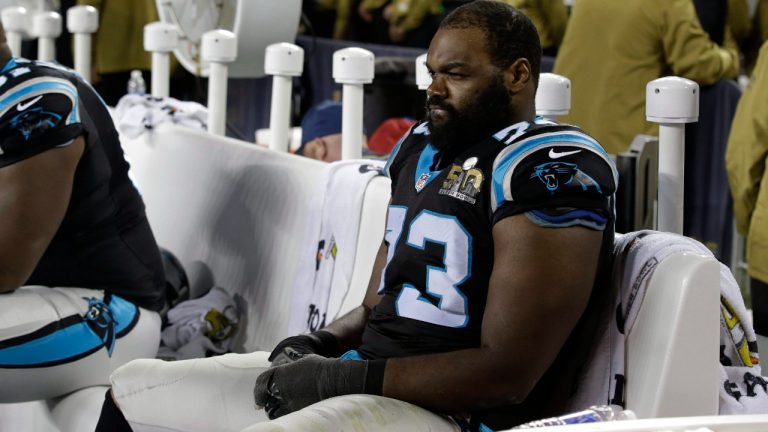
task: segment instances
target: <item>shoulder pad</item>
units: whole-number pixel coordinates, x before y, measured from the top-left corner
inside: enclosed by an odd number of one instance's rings
[[[580,207],[579,201],[611,196],[615,191],[618,179],[618,175],[611,158],[594,139],[577,128],[568,126],[545,126],[532,129],[521,135],[499,153],[494,161],[492,177],[492,206],[493,212],[504,203],[514,203],[527,208],[551,205]]]

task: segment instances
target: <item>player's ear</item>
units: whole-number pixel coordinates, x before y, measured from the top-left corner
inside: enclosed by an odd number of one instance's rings
[[[318,137],[317,139],[316,137],[317,151],[317,159],[320,160],[325,161],[326,158],[328,153],[328,144],[324,138],[325,137]]]
[[[513,93],[518,93],[527,87],[533,78],[531,64],[526,58],[519,58],[504,70],[504,76],[505,84],[509,91]]]

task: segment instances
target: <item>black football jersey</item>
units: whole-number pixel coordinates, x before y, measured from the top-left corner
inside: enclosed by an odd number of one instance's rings
[[[602,252],[596,281],[587,308],[553,363],[525,400],[514,405],[471,414],[472,430],[481,423],[495,429],[505,429],[530,420],[561,414],[575,387],[577,377],[597,328],[599,315],[590,311],[603,310],[608,299],[610,254],[614,233],[614,193],[617,183],[617,173],[611,159],[597,142],[578,128],[538,119],[512,125],[462,152],[449,163],[437,160],[440,155],[430,143],[429,131],[424,123],[417,124],[397,145],[385,168],[392,181],[392,196],[385,235],[388,256],[379,291],[381,298],[370,314],[358,351],[366,358],[385,358],[451,351],[479,347],[482,321],[493,262],[492,225],[506,217],[522,213],[539,226],[555,228],[579,226],[603,232]]]
[[[106,106],[95,91],[73,71],[52,63],[12,59],[0,70],[0,168],[13,164],[54,148],[70,145],[77,137],[84,136],[86,145],[75,173],[69,207],[57,231],[26,285],[69,286],[108,290],[147,308],[159,310],[164,304],[164,275],[158,249],[146,219],[141,198],[128,177],[128,164],[124,158],[118,135]]]
[[[508,216],[524,213],[539,225],[556,227],[581,226],[604,231],[607,239],[613,236],[613,196],[618,176],[610,157],[595,140],[577,128],[540,119],[513,125],[464,151],[443,169],[435,170],[437,151],[431,144],[426,123],[417,124],[393,151],[385,169],[392,180],[392,200],[389,207],[385,239],[388,249],[387,264],[380,287],[381,301],[372,311],[359,351],[368,358],[384,358],[450,351],[479,346],[481,325],[493,263],[492,227],[498,221]]]

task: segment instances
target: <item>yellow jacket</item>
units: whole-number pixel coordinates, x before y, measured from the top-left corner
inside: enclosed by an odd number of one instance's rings
[[[435,15],[441,12],[442,4],[442,0],[363,0],[362,7],[368,11],[384,7],[387,3],[391,3],[392,9],[390,23],[407,31],[413,30],[421,25],[425,17],[430,14]]]
[[[566,27],[568,19],[567,9],[563,0],[502,0],[506,3],[522,11],[525,15],[529,17],[538,31],[543,49],[558,47],[562,40]]]
[[[349,21],[349,18],[353,4],[351,0],[321,0],[317,1],[319,9],[326,10],[336,10],[336,17],[334,25],[334,37],[344,37],[346,33]]]
[[[641,133],[655,135],[659,132],[657,126],[645,120],[645,90],[647,82],[663,76],[672,75],[684,77],[704,85],[711,84],[724,77],[736,77],[739,66],[736,50],[718,48],[700,26],[691,0],[629,0],[615,1],[593,0],[577,0],[574,4],[568,26],[553,71],[572,80],[572,113],[561,120],[581,127],[596,138],[610,153],[615,154],[626,150],[634,136]]]
[[[731,191],[733,196],[737,230],[747,237],[747,256],[750,276],[768,283],[768,170],[765,165],[768,161],[768,42],[762,46],[750,84],[740,99],[732,124],[726,152],[726,165]]]
[[[756,59],[762,43],[768,40],[768,0],[759,0],[754,11],[754,16],[750,16],[749,8],[747,0],[729,0],[728,17],[728,25],[730,30],[743,53],[745,68],[748,74],[752,71],[755,65]]]
[[[753,23],[749,11],[748,0],[728,0],[727,19],[726,25],[736,42],[741,43],[749,36],[752,31]]]
[[[144,25],[158,20],[155,0],[77,0],[78,5],[90,5],[99,10],[99,28],[94,43],[94,63],[98,73],[110,73],[138,69],[147,70],[151,69],[151,54],[143,50],[143,29]]]

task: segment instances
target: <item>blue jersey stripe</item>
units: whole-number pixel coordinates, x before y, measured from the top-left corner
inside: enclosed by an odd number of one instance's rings
[[[390,168],[392,163],[396,157],[399,151],[401,146],[405,140],[405,139],[411,134],[407,133],[401,137],[396,144],[390,154],[384,167],[384,173],[387,177],[391,178],[390,172]]]
[[[578,210],[569,211],[562,214],[556,215],[547,214],[547,213],[536,210],[531,211],[538,217],[551,223],[563,223],[578,219],[587,219],[592,220],[598,223],[604,224],[607,222],[607,218],[594,211],[582,209],[576,209]]]
[[[15,57],[11,57],[8,61],[0,71],[0,74],[6,73],[7,71],[11,69],[17,65]]]
[[[106,343],[89,326],[85,320],[73,325],[65,327],[41,337],[21,344],[8,347],[0,348],[0,367],[28,367],[41,366],[65,361],[72,358],[79,358],[102,347]],[[115,323],[114,331],[117,336],[134,324],[138,310],[137,306],[128,301],[113,295],[108,307],[113,315]]]
[[[432,180],[438,176],[439,171],[432,171],[431,168],[434,163],[435,156],[437,155],[438,151],[435,147],[428,143],[422,151],[419,158],[417,168],[415,172],[414,185],[417,183],[423,174],[427,174],[428,176],[422,188],[426,187]]]
[[[346,352],[341,356],[339,358],[343,360],[365,360],[357,350],[350,350]]]

